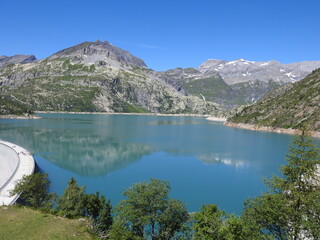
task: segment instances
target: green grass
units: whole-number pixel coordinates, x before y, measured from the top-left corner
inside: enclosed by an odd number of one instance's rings
[[[147,110],[136,106],[132,105],[128,103],[125,103],[123,108],[123,112],[128,113],[149,113],[151,112]]]
[[[71,239],[83,240],[81,239],[93,239],[91,235],[87,231],[85,223],[76,219],[68,219],[47,214],[38,211],[23,207],[13,206],[8,207],[0,206],[0,239],[5,240],[41,240],[62,239],[66,240]]]

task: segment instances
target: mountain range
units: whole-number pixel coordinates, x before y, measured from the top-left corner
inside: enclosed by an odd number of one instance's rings
[[[86,42],[58,52],[43,60],[21,64],[9,64],[0,68],[0,96],[1,103],[0,113],[5,114],[22,111],[28,109],[42,111],[84,111],[91,112],[95,111],[112,112],[144,112],[167,113],[188,113],[222,115],[223,111],[219,105],[195,96],[187,96],[155,76],[154,71],[147,69],[144,61],[117,47],[107,42],[95,41],[97,42]]]
[[[209,59],[197,68],[191,68],[183,69],[179,68],[159,73],[160,77],[172,85],[179,83],[187,94],[198,96],[220,104],[224,108],[229,109],[236,106],[254,103],[268,92],[282,85],[297,81],[305,77],[315,69],[320,68],[320,61],[310,61],[288,64],[282,64],[276,61],[257,62],[240,59],[233,61],[228,61]]]
[[[300,80],[315,69],[320,67],[320,61],[283,64],[275,61],[261,62],[256,62],[240,59],[233,61],[227,61],[210,59],[202,64],[197,68],[178,68],[160,72],[149,69],[143,60],[134,56],[127,51],[119,48],[106,41],[98,41],[94,42],[85,42],[60,51],[38,62],[34,56],[19,55],[11,57],[0,57],[0,99],[1,103],[0,112],[6,114],[16,111],[25,111],[26,109],[42,111],[80,111],[129,112],[182,113],[207,114],[218,116],[224,116],[226,111],[231,108],[256,102],[268,92],[283,85]]]
[[[245,107],[239,112],[232,117],[228,119],[229,123],[241,123],[259,126],[265,126],[275,128],[289,128],[320,132],[320,69],[317,69],[303,79],[294,83],[283,86],[274,91],[270,92],[257,102],[249,106]]]

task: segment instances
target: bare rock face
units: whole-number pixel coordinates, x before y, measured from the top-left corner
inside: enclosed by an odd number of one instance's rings
[[[9,56],[11,57],[5,56],[0,56],[0,67],[2,67],[10,64],[21,63],[21,64],[34,62],[35,61],[37,60],[35,56],[33,55],[15,55],[13,56]]]
[[[219,73],[226,83],[230,85],[239,83],[259,80],[260,81],[267,82],[271,80],[278,83],[288,83],[297,81],[305,77],[309,74],[314,70],[320,67],[320,61],[315,61],[303,62],[287,64],[282,64],[274,60],[270,61],[260,62],[248,61],[243,59],[239,59],[234,61],[227,61],[211,59],[200,65],[199,70],[205,75],[215,73]]]
[[[145,68],[147,67],[143,60],[132,55],[129,52],[119,48],[106,41],[103,42],[99,40],[95,42],[85,42],[69,48],[67,48],[56,53],[47,58],[49,60],[66,57],[72,59],[72,62],[85,64],[88,65],[95,64],[99,66],[112,66],[120,68],[135,68],[133,67]]]

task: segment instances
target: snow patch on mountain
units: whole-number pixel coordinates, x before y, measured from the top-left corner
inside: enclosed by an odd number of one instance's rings
[[[209,60],[200,65],[198,69],[203,75],[209,75],[214,72],[219,73],[224,80],[228,84],[234,84],[258,80],[266,82],[272,80],[279,83],[285,83],[294,82],[299,80],[303,78],[309,74],[314,70],[320,67],[320,61],[306,62],[295,63],[289,64],[282,64],[274,60],[260,62],[250,61],[243,59],[239,59],[232,61],[228,61],[213,59],[209,59]]]

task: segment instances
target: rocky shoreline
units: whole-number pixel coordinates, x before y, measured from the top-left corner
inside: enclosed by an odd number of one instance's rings
[[[302,131],[298,129],[294,129],[290,128],[287,129],[283,128],[278,128],[265,126],[261,126],[250,124],[236,123],[228,122],[228,121],[224,123],[224,125],[229,127],[240,128],[244,129],[257,131],[272,132],[287,134],[296,135],[301,135],[302,133]],[[318,131],[308,131],[309,135],[313,137],[320,138],[320,132]]]
[[[91,114],[110,115],[140,115],[145,116],[143,115],[150,116],[188,116],[205,117],[210,117],[210,115],[192,114],[172,114],[154,113],[127,113],[109,112],[75,112],[57,111],[35,111],[35,113],[56,113],[75,114]]]
[[[41,119],[41,117],[36,115],[0,115],[0,119]]]
[[[205,118],[210,121],[227,122],[226,121],[227,119],[223,117],[214,117],[212,116]]]

